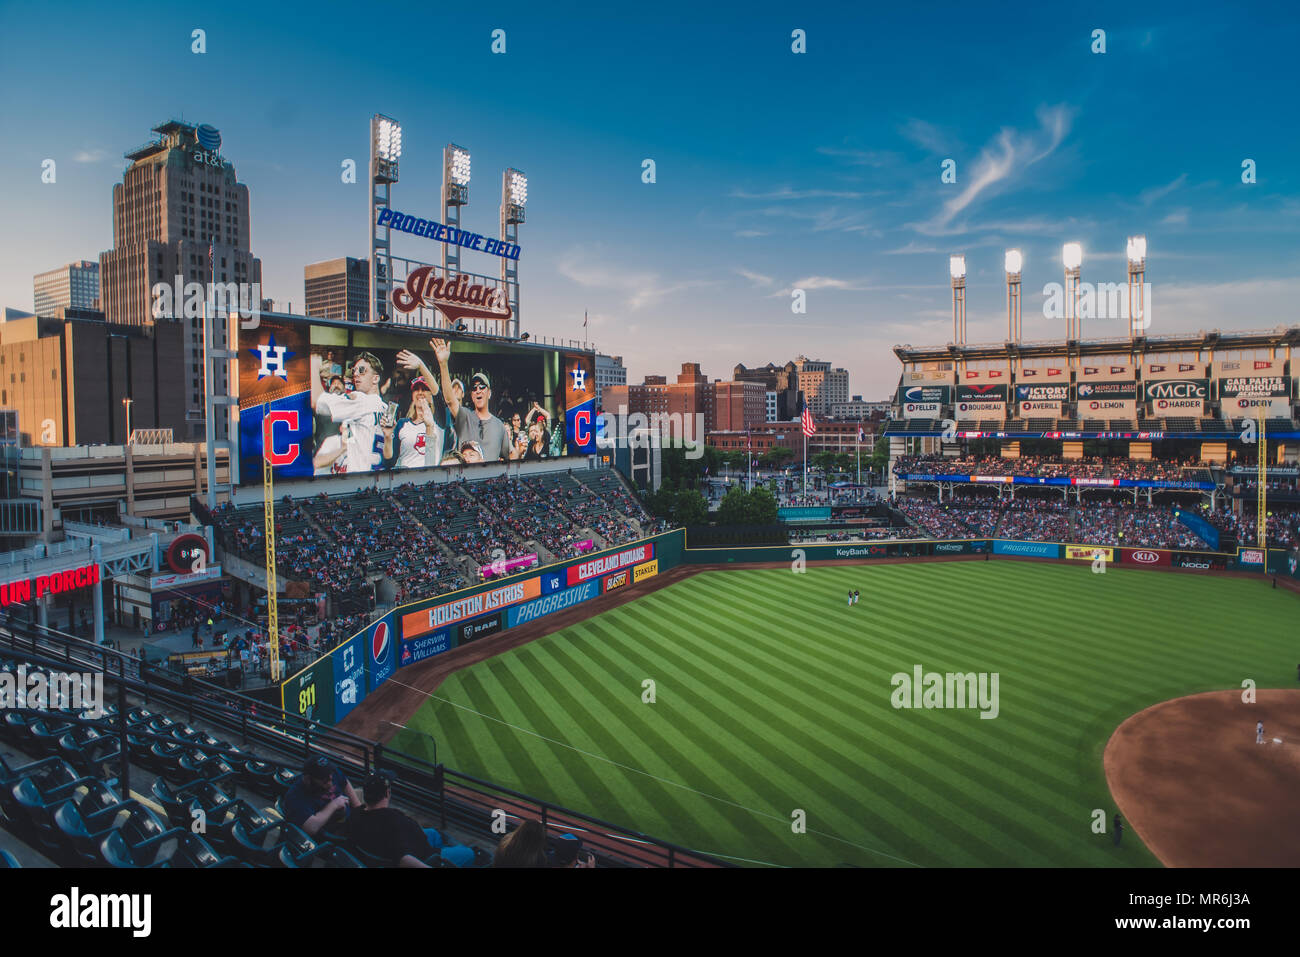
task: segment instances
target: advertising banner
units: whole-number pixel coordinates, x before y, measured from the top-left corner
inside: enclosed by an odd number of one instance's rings
[[[1219,378],[1218,383],[1219,398],[1224,399],[1243,397],[1258,398],[1282,398],[1289,397],[1291,393],[1289,378],[1281,375],[1274,376],[1250,376]]]
[[[1048,384],[1017,385],[1015,390],[1017,402],[1048,402],[1057,403],[1069,401],[1070,397],[1069,393],[1070,389],[1068,381]]]
[[[1100,381],[1098,382],[1081,382],[1076,386],[1077,396],[1079,401],[1098,399],[1124,399],[1135,400],[1137,395],[1137,381]]]
[[[1291,402],[1289,398],[1274,398],[1243,396],[1222,399],[1222,408],[1227,415],[1235,418],[1245,416],[1284,417],[1289,419]]]
[[[390,614],[374,622],[366,632],[369,649],[369,659],[367,663],[367,691],[373,691],[394,673],[398,653],[396,647],[397,643]]]
[[[913,403],[930,404],[946,404],[952,401],[952,387],[948,385],[932,386],[903,384],[899,389],[897,401],[901,404]]]
[[[483,578],[502,577],[533,567],[538,563],[538,557],[534,552],[511,559],[502,559],[480,566],[480,572]]]
[[[1077,406],[1079,418],[1122,419],[1132,419],[1136,417],[1136,402],[1132,400],[1108,399],[1091,399],[1086,401],[1081,398]]]
[[[1006,407],[1004,403],[998,402],[976,402],[972,403],[957,403],[956,408],[957,413],[980,419],[1000,419],[1005,418]]]
[[[361,636],[354,636],[337,647],[327,656],[332,663],[333,693],[333,723],[340,721],[365,697],[367,692]]]
[[[902,408],[904,418],[934,417],[940,414],[942,406],[938,403],[907,403]]]
[[[511,608],[507,610],[508,627],[526,623],[587,601],[599,595],[598,582],[590,581],[561,591],[549,593],[542,597]]]
[[[962,383],[956,387],[956,401],[967,403],[992,403],[1005,404],[1007,400],[1007,386],[1003,384],[986,384]]]
[[[479,639],[496,633],[502,630],[504,622],[504,614],[499,612],[494,614],[474,619],[458,626],[458,647]]]
[[[1049,558],[1055,559],[1060,557],[1060,546],[1053,543],[1025,542],[1020,541],[997,540],[993,541],[993,554],[1001,555]]]
[[[1171,552],[1163,550],[1122,548],[1119,551],[1121,563],[1140,565],[1150,567],[1171,567]]]
[[[633,567],[633,583],[638,583],[649,578],[656,576],[658,573],[658,560],[653,560]]]
[[[605,577],[602,588],[603,592],[608,593],[625,586],[630,583],[630,570],[626,569]]]
[[[418,637],[412,640],[403,640],[399,666],[405,666],[414,664],[433,656],[447,651],[453,646],[450,629],[443,629],[436,632]]]
[[[1060,418],[1062,412],[1062,402],[1036,401],[1022,401],[1019,405],[1020,416],[1030,416]]]
[[[1198,400],[1204,403],[1209,397],[1209,384],[1207,379],[1172,378],[1155,381],[1144,382],[1144,395],[1147,401],[1166,400]]]
[[[569,566],[566,571],[568,585],[575,585],[627,566],[640,563],[654,557],[654,547],[652,543],[645,543],[634,548],[606,555],[596,559]]]
[[[1093,561],[1100,555],[1106,562],[1113,562],[1115,558],[1115,550],[1109,547],[1085,545],[1064,545],[1064,557],[1069,560],[1076,560]]]
[[[402,638],[408,641],[444,626],[453,624],[539,596],[541,592],[541,581],[539,577],[533,577],[453,601],[405,614],[402,619]]]
[[[307,719],[333,725],[335,719],[334,711],[335,695],[333,691],[334,669],[331,656],[325,656],[281,685],[282,692],[282,709]]]
[[[1257,568],[1263,565],[1265,560],[1265,555],[1263,550],[1259,549],[1240,549],[1238,555],[1238,564],[1245,566],[1251,566]]]

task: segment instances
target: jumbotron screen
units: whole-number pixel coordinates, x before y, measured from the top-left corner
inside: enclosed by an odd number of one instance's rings
[[[238,365],[240,482],[248,485],[262,482],[264,449],[269,449],[275,479],[432,468],[460,469],[480,464],[551,459],[595,453],[594,354],[542,346],[514,344],[435,331],[264,317],[256,329],[240,329]]]

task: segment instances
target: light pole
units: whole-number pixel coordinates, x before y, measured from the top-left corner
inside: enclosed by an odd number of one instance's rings
[[[391,256],[391,231],[388,225],[377,226],[380,210],[390,208],[391,185],[399,180],[399,161],[402,145],[402,127],[396,120],[375,113],[371,121],[369,185],[370,201],[369,245],[370,257],[370,300],[369,321],[374,322],[388,312],[388,298],[392,281]],[[382,249],[383,261],[381,265],[380,254]]]
[[[501,206],[500,211],[500,238],[505,242],[518,245],[518,225],[525,223],[525,208],[527,197],[527,178],[522,172],[515,169],[506,169],[503,173]],[[507,301],[511,308],[515,336],[519,338],[520,322],[520,292],[518,278],[518,259],[502,256],[501,261],[501,280],[506,293]]]
[[[471,156],[468,151],[454,144],[448,144],[444,149],[442,192],[443,220],[449,231],[453,229],[459,232],[461,220],[460,209],[469,202],[468,186],[471,173]],[[451,282],[453,273],[460,274],[460,244],[443,241],[443,270],[445,279]]]
[[[125,445],[132,445],[131,436],[131,406],[133,399],[129,397],[125,397],[121,400],[125,410],[125,434],[126,438]]]
[[[1076,242],[1064,243],[1062,252],[1065,278],[1065,302],[1067,329],[1066,334],[1067,341],[1073,339],[1082,340],[1081,318],[1077,314],[1077,301],[1081,271],[1082,251],[1081,243]]]
[[[1148,327],[1147,312],[1148,304],[1145,300],[1145,288],[1144,279],[1147,245],[1145,236],[1129,237],[1127,244],[1128,276],[1128,313],[1129,333],[1131,342],[1136,336],[1138,330]]]
[[[1018,249],[1008,249],[1005,254],[1004,263],[1007,286],[1008,341],[1019,343],[1021,337],[1021,273],[1023,262],[1022,252]]]
[[[965,343],[966,331],[965,287],[966,268],[964,255],[952,255],[950,259],[950,271],[953,300],[953,321],[954,343],[959,345]]]

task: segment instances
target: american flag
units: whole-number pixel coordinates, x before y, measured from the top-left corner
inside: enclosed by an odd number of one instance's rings
[[[802,430],[804,435],[810,437],[816,434],[816,427],[810,409],[805,405],[802,415]]]

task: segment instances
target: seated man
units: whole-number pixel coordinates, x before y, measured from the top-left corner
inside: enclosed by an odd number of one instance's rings
[[[429,867],[425,860],[434,851],[439,851],[443,859],[460,867],[472,864],[475,852],[469,847],[446,844],[440,832],[431,828],[422,829],[414,820],[399,810],[389,807],[391,788],[389,779],[382,774],[372,774],[363,785],[364,807],[352,818],[349,833],[352,843],[368,854],[407,868]]]
[[[319,755],[307,759],[303,773],[284,796],[282,804],[286,821],[302,828],[306,833],[314,838],[329,825],[346,822],[353,808],[360,808],[361,802],[352,786],[338,769],[328,758]]]

